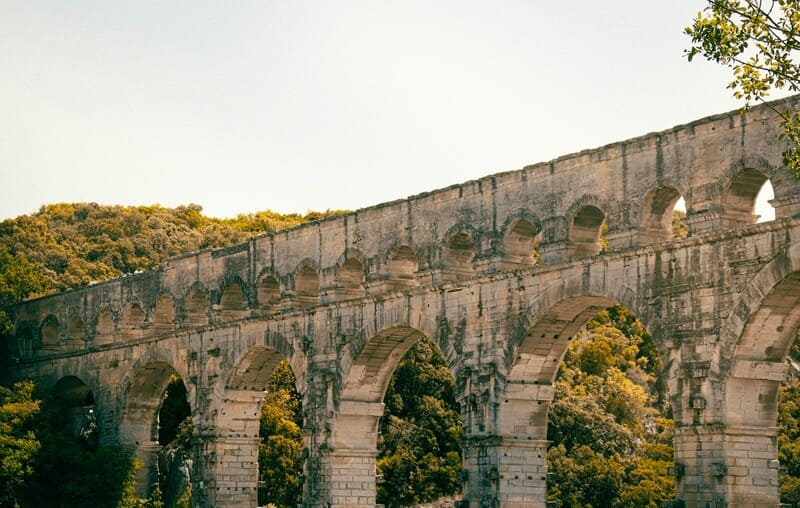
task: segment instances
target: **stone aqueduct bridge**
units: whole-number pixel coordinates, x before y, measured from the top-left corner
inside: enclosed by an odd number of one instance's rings
[[[129,444],[148,465],[157,451],[157,414],[165,386],[174,372],[185,380],[196,433],[193,490],[195,506],[256,506],[258,417],[268,377],[281,358],[292,365],[303,401],[306,464],[303,506],[375,505],[376,438],[384,393],[395,366],[414,341],[426,336],[439,346],[455,379],[464,425],[464,499],[469,506],[545,506],[546,422],[555,377],[564,352],[580,327],[597,311],[619,301],[646,325],[660,350],[676,419],[675,453],[678,496],[689,506],[774,506],[778,505],[776,431],[777,391],[787,372],[785,361],[800,321],[800,185],[783,165],[776,116],[767,106],[742,115],[732,112],[660,132],[259,237],[232,248],[199,252],[170,260],[155,270],[24,303],[16,309],[16,329],[9,345],[9,378],[34,378],[80,406],[91,391],[100,420],[102,442]],[[755,225],[754,198],[767,178],[774,186],[777,220]],[[674,241],[670,229],[673,206],[681,195],[687,201],[689,238]],[[608,248],[601,253],[601,224],[606,221]]]

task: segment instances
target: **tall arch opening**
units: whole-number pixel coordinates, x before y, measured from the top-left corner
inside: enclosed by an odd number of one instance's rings
[[[537,227],[529,221],[524,219],[517,219],[508,229],[503,240],[504,262],[512,267],[517,266],[523,267],[534,265],[538,259],[538,253],[536,249],[541,238],[541,233]]]
[[[601,239],[602,232],[605,224],[605,214],[598,208],[591,205],[587,205],[580,208],[575,214],[569,228],[569,256],[574,259],[598,254],[604,248]]]
[[[58,380],[42,399],[35,428],[35,434],[40,446],[33,466],[34,474],[28,477],[22,487],[17,500],[20,506],[117,506],[123,499],[126,503],[134,500],[126,494],[123,486],[133,467],[132,457],[127,449],[102,442],[109,437],[102,434],[107,428],[100,429],[104,419],[93,390],[79,376],[67,375]]]
[[[158,484],[165,506],[187,505],[191,498],[191,469],[193,457],[192,448],[192,439],[194,432],[190,406],[187,399],[187,388],[179,375],[173,373],[167,386],[162,396],[161,406],[158,411],[157,442],[160,448],[158,455]]]
[[[726,380],[725,393],[726,447],[722,455],[726,463],[734,462],[746,468],[746,474],[732,482],[729,502],[736,504],[775,505],[780,496],[782,502],[793,503],[800,500],[800,450],[796,445],[800,436],[800,384],[797,379],[800,368],[800,349],[798,339],[800,324],[800,271],[794,271],[774,283],[752,310],[738,337],[733,351],[730,375]],[[736,443],[746,443],[748,453],[746,458],[741,457],[743,444]]]
[[[362,485],[362,504],[372,505],[383,502],[388,506],[409,505],[438,498],[444,494],[453,494],[459,490],[461,465],[460,450],[461,419],[454,395],[454,382],[447,365],[436,346],[417,330],[406,327],[393,327],[382,331],[370,339],[352,361],[345,376],[331,437],[335,448],[327,465],[327,477],[331,485],[342,485],[331,490],[329,502],[333,504],[346,502],[345,476],[349,476]],[[376,485],[376,470],[381,483]]]
[[[52,391],[55,411],[60,413],[62,427],[73,437],[82,440],[89,448],[94,449],[99,445],[99,429],[95,412],[95,404],[94,395],[90,388],[76,376],[66,376],[58,381]]]
[[[519,501],[522,494],[548,500],[558,506],[584,505],[601,506],[657,506],[673,499],[675,494],[672,424],[668,393],[657,348],[644,327],[630,311],[603,297],[584,296],[565,299],[544,312],[528,330],[515,352],[498,415],[502,443],[497,453],[499,457],[497,487],[501,503]]]
[[[380,480],[376,486],[377,502],[386,506],[414,505],[458,496],[461,491],[462,454],[460,444],[462,433],[462,417],[455,396],[455,381],[443,356],[435,344],[426,338],[422,338],[410,348],[397,365],[392,376],[384,398],[384,413],[380,420],[376,472]]]
[[[136,490],[140,498],[147,498],[157,487],[172,500],[184,495],[189,480],[184,477],[182,490],[178,492],[171,488],[170,480],[177,481],[177,477],[169,478],[171,473],[180,468],[180,462],[186,462],[191,457],[190,446],[192,431],[190,415],[191,411],[187,398],[187,389],[181,377],[171,365],[164,361],[152,361],[136,369],[133,373],[125,394],[119,437],[121,443],[134,449],[134,455],[141,465],[136,474]],[[164,467],[159,469],[160,462]]]
[[[336,282],[337,299],[344,300],[358,298],[362,298],[365,294],[365,273],[363,264],[357,258],[347,258],[338,270]]]
[[[226,395],[217,420],[216,429],[217,456],[222,457],[220,467],[225,468],[229,460],[233,466],[246,470],[251,479],[246,482],[239,480],[232,484],[241,494],[238,500],[242,505],[257,505],[297,506],[302,500],[304,456],[303,449],[301,397],[297,389],[297,382],[291,366],[280,352],[270,346],[254,346],[246,353],[231,373],[226,384]],[[243,463],[238,455],[225,453],[228,448],[242,449],[242,438],[249,440],[257,454],[257,461]],[[218,485],[225,487],[218,479]]]
[[[403,245],[394,250],[387,264],[386,277],[386,284],[391,289],[400,289],[417,286],[416,273],[419,269],[416,255],[409,246]]]
[[[771,190],[771,182],[768,188],[764,189],[769,180],[765,174],[757,169],[746,168],[739,171],[723,190],[722,203],[723,211],[722,215],[723,227],[737,227],[758,222],[760,217],[769,218],[774,218],[774,209],[766,201],[766,194],[761,194],[762,189],[766,191]],[[756,209],[757,200],[760,208]],[[760,194],[762,196],[761,200],[758,199]]]

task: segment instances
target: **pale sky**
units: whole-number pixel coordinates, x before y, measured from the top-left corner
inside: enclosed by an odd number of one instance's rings
[[[682,54],[689,41],[682,31],[705,2],[685,0],[553,1],[522,0],[486,1],[218,1],[0,0],[0,220],[35,211],[44,203],[75,202],[133,205],[199,203],[208,216],[225,217],[268,209],[286,213],[330,209],[358,209],[664,129],[739,107],[726,88],[729,72],[705,61],[687,62]]]

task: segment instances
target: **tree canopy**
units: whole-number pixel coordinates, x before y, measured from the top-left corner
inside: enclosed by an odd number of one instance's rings
[[[745,109],[754,102],[764,102],[773,90],[800,91],[800,64],[795,61],[800,44],[800,4],[795,0],[708,0],[707,6],[694,18],[693,23],[684,30],[691,38],[692,45],[685,53],[690,61],[699,55],[711,61],[732,69],[733,79],[728,85],[735,98],[745,100]],[[784,163],[794,171],[796,177],[800,178],[800,115],[794,111],[775,109],[782,118],[783,136],[791,145],[784,154]]]
[[[377,489],[377,501],[388,507],[407,506],[434,500],[457,493],[460,489],[459,473],[462,465],[460,442],[462,431],[462,419],[455,398],[455,383],[445,360],[435,345],[430,340],[422,339],[411,348],[397,366],[384,399],[385,411],[380,423],[379,453],[377,463],[378,474],[383,478]]]
[[[654,344],[639,320],[623,307],[615,306],[600,312],[586,324],[578,338],[571,343],[558,374],[555,396],[549,411],[548,438],[553,444],[548,453],[548,469],[552,474],[548,486],[548,500],[557,506],[602,507],[659,507],[674,497],[675,480],[667,471],[673,463],[672,432],[673,422],[669,416],[664,383],[660,376],[661,365]]]
[[[33,473],[33,466],[36,455],[41,445],[34,432],[34,420],[40,409],[40,402],[33,397],[34,384],[29,381],[23,381],[15,384],[11,389],[0,386],[0,507],[13,507],[17,506],[18,491],[23,484]]]

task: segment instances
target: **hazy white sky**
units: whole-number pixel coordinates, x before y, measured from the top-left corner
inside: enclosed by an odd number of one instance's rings
[[[728,72],[705,62],[688,63],[682,54],[689,41],[681,31],[705,2],[697,0],[541,1],[534,0],[474,1],[219,1],[0,0],[0,219],[33,212],[43,203],[86,201],[110,204],[201,204],[208,215],[222,217],[268,209],[287,213],[330,208],[361,208],[659,130],[738,107],[725,88]]]

